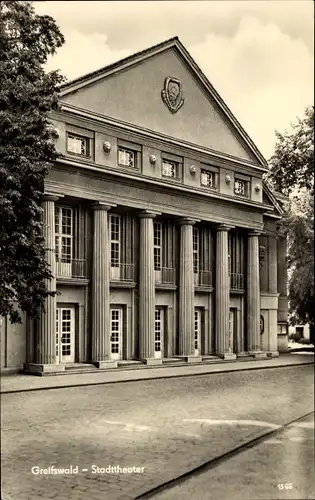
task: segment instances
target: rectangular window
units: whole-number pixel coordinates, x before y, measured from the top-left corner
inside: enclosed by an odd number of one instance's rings
[[[205,170],[201,170],[201,185],[214,188],[215,186],[215,176],[214,172],[209,171]]]
[[[241,196],[247,197],[249,194],[249,182],[242,179],[235,178],[234,185],[234,194]]]
[[[160,271],[161,269],[162,253],[162,224],[159,222],[154,222],[154,267],[155,271]]]
[[[67,133],[67,151],[73,154],[88,157],[90,156],[90,139],[87,137],[85,137],[71,133]]]
[[[199,229],[195,227],[193,229],[193,266],[194,272],[196,275],[199,271]]]
[[[118,164],[121,166],[129,167],[133,168],[137,166],[136,163],[136,153],[132,150],[120,147],[118,150]]]
[[[119,215],[110,214],[110,234],[111,266],[113,268],[119,268],[120,264],[120,255],[121,233],[121,219]]]
[[[56,258],[57,262],[71,263],[72,258],[73,238],[73,212],[71,208],[60,207],[56,206],[55,209],[55,246]]]
[[[178,164],[174,162],[168,161],[163,161],[162,166],[162,176],[165,177],[174,178],[178,177]]]

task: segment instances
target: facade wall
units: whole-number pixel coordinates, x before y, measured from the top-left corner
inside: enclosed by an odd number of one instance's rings
[[[1,347],[0,351],[1,355],[1,370],[10,369],[18,369],[22,367],[26,360],[26,324],[25,319],[22,324],[10,324],[8,318],[0,317],[0,331]]]
[[[98,366],[113,366],[122,360],[139,360],[152,363],[154,357],[169,358],[180,355],[188,361],[210,355],[217,355],[226,359],[247,353],[277,352],[277,335],[281,336],[287,320],[286,257],[285,240],[277,239],[275,214],[263,191],[262,174],[265,167],[228,119],[177,51],[172,49],[147,59],[136,66],[112,74],[63,97],[68,108],[51,116],[59,134],[55,145],[60,157],[49,173],[45,188],[46,240],[55,243],[55,257],[52,261],[56,278],[58,296],[50,301],[39,325],[31,324],[25,334],[25,326],[8,326],[5,319],[1,327],[1,367],[19,366],[25,362],[36,370],[68,363],[92,362]],[[174,73],[181,82],[185,103],[177,113],[171,113],[160,97],[165,75]],[[263,327],[259,333],[259,320]]]

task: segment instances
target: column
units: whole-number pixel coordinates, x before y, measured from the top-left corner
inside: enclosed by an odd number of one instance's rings
[[[235,359],[237,354],[228,352],[229,338],[229,325],[230,303],[230,281],[228,263],[228,231],[233,227],[225,225],[221,225],[217,227],[216,242],[216,281],[215,286],[216,308],[215,312],[216,324],[216,354],[225,359]]]
[[[156,213],[145,211],[139,215],[140,221],[140,244],[139,267],[139,359],[147,364],[161,364],[163,360],[154,358],[155,348],[155,282],[154,259],[154,236],[153,223]]]
[[[92,291],[92,362],[99,368],[104,367],[117,366],[117,361],[111,361],[110,356],[110,256],[108,226],[108,211],[113,207],[104,203],[98,203],[92,206],[94,213],[93,256]]]
[[[56,357],[56,335],[55,331],[56,325],[56,295],[52,295],[45,297],[44,305],[39,314],[39,320],[37,321],[36,346],[34,359],[30,359],[32,355],[30,346],[28,349],[28,361],[25,366],[25,370],[34,373],[38,373],[60,371],[64,370],[64,366],[58,364]],[[51,194],[45,194],[42,199],[42,233],[46,250],[45,259],[49,266],[52,277],[51,279],[45,279],[45,285],[48,292],[56,292],[56,270],[55,247],[55,203],[59,198]],[[27,338],[28,342],[32,341],[30,334]]]
[[[269,327],[268,350],[268,355],[272,357],[278,357],[279,355],[277,343],[277,324],[278,306],[277,279],[278,281],[277,273],[278,269],[277,256],[277,239],[276,235],[272,236],[268,236],[268,281],[269,279],[268,288],[269,294],[274,295],[268,300],[272,300],[272,309],[269,310]]]
[[[201,356],[195,356],[194,343],[194,283],[193,260],[193,226],[196,221],[191,219],[183,219],[179,222],[181,227],[180,234],[180,257],[179,290],[179,355],[184,357],[186,361],[194,361]]]
[[[247,340],[248,344],[247,349],[250,354],[255,357],[266,357],[266,353],[261,352],[260,341],[260,289],[259,266],[259,231],[252,231],[248,233],[247,272]]]

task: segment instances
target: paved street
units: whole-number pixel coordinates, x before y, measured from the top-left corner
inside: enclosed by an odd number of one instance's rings
[[[289,426],[274,437],[267,438],[264,442],[248,450],[246,449],[241,453],[212,469],[188,479],[182,484],[154,496],[158,500],[203,500],[208,498],[211,491],[211,498],[217,500],[231,499],[236,500],[265,500],[284,499],[315,500],[314,436],[314,414]]]
[[[80,387],[2,395],[2,500],[48,500],[53,497],[62,500],[108,500],[133,499],[140,494],[186,472],[247,441],[314,410],[313,391],[313,365],[243,372],[224,373],[165,380],[151,380],[113,385]],[[35,473],[53,465],[57,468],[78,467],[78,474],[65,475]],[[106,473],[107,466],[128,468],[124,471]],[[105,469],[93,474],[93,465]],[[287,498],[282,492],[278,498]],[[282,481],[293,482],[289,477]]]

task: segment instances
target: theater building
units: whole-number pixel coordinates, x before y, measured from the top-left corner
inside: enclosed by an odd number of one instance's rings
[[[222,361],[250,356],[254,358],[279,355],[278,342],[287,333],[286,242],[277,237],[276,227],[282,211],[279,201],[261,179],[267,168],[266,161],[218,94],[179,40],[174,38],[64,85],[60,97],[61,110],[50,117],[57,132],[56,148],[60,156],[47,178],[43,200],[44,235],[47,243],[47,258],[54,276],[47,286],[59,294],[49,298],[38,322],[25,321],[22,325],[10,325],[6,317],[1,320],[1,369],[22,368],[31,373],[73,372],[76,368],[103,369],[132,364],[198,363],[218,358]]]

